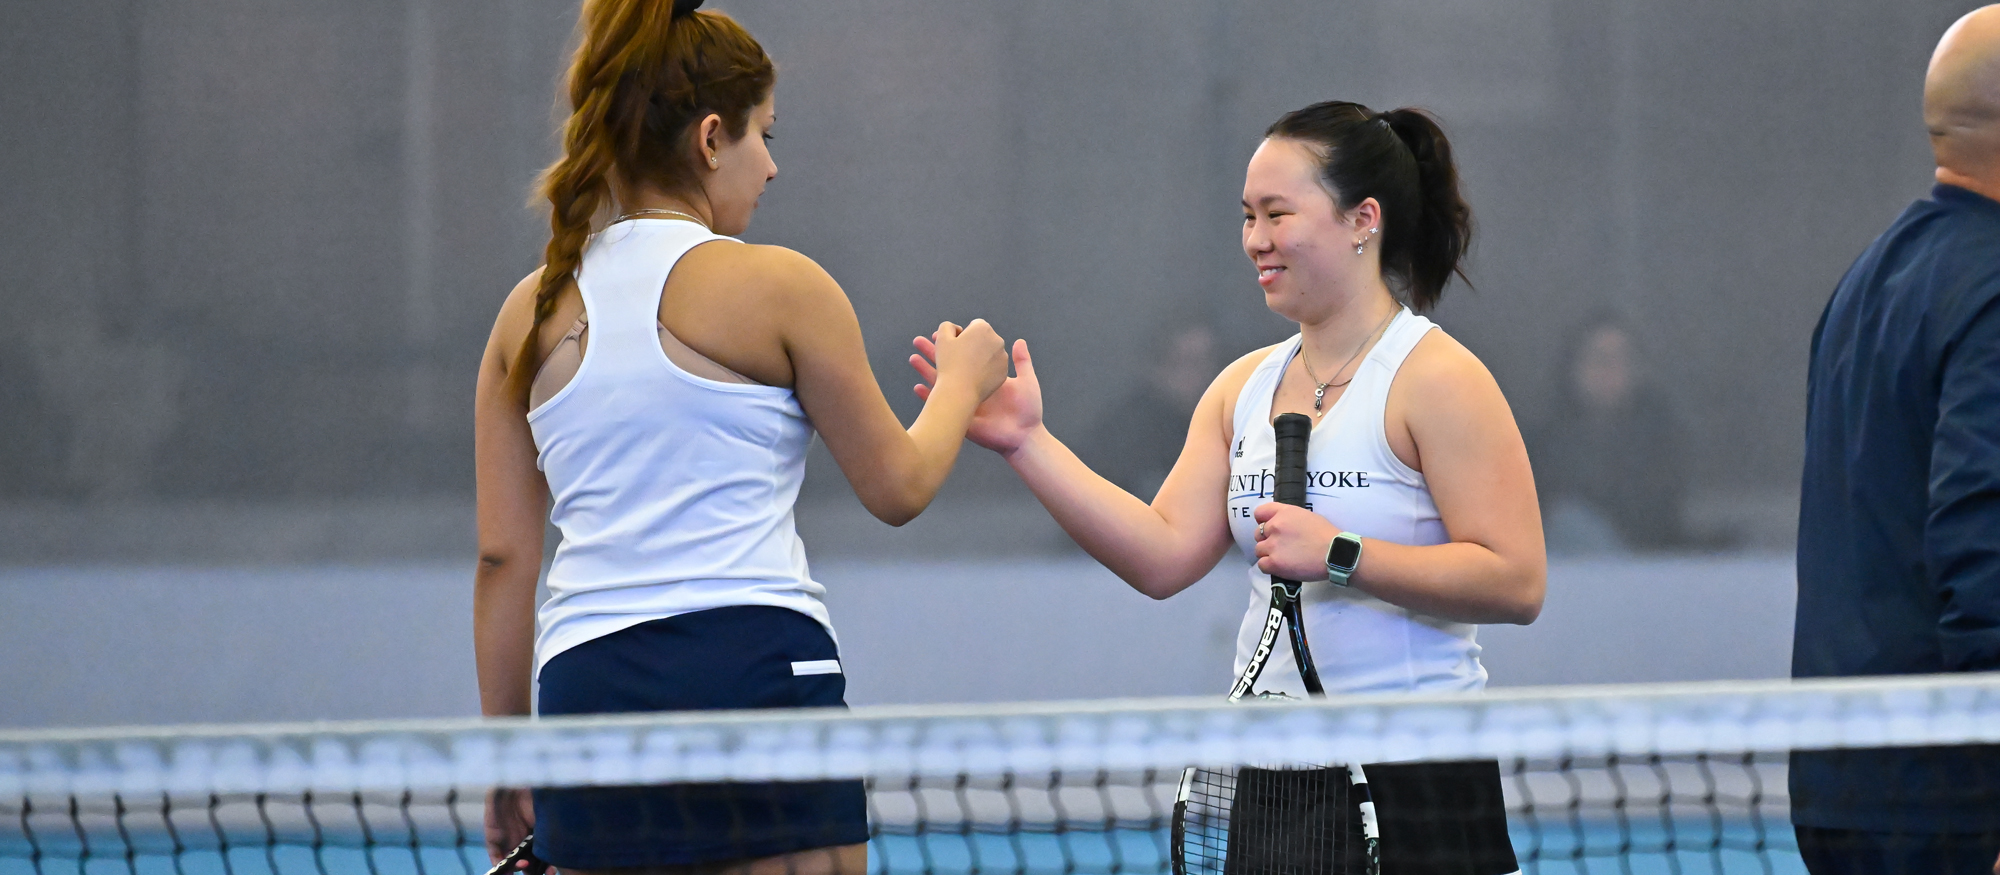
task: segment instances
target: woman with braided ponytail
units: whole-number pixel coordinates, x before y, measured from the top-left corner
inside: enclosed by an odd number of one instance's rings
[[[1005,345],[984,321],[938,327],[938,387],[907,430],[895,419],[868,365],[856,316],[845,294],[817,264],[790,250],[738,242],[776,169],[766,145],[773,125],[774,64],[736,21],[690,0],[586,0],[567,86],[571,115],[563,129],[563,153],[539,180],[552,225],[543,267],[523,280],[502,304],[481,365],[475,410],[480,555],[475,592],[475,639],[484,714],[554,714],[843,705],[844,680],[820,585],[811,578],[792,518],[808,443],[817,431],[869,512],[895,526],[918,516],[946,480],[976,406],[1006,378]],[[542,790],[496,791],[488,798],[487,843],[496,861],[533,829],[535,856],[568,872],[672,868],[687,872],[860,873],[866,866],[865,796],[858,781]],[[534,607],[545,520],[564,536],[547,575],[548,601]]]
[[[1472,691],[1484,688],[1476,623],[1532,623],[1543,604],[1546,563],[1533,479],[1519,430],[1494,379],[1473,354],[1421,315],[1436,305],[1468,249],[1471,226],[1447,138],[1431,115],[1411,108],[1378,113],[1353,102],[1325,102],[1289,113],[1272,125],[1248,165],[1242,200],[1242,244],[1269,309],[1300,325],[1298,336],[1243,356],[1214,379],[1194,413],[1180,457],[1150,504],[1092,472],[1042,424],[1041,394],[1024,340],[1013,344],[1016,373],[978,411],[969,438],[1003,456],[1076,542],[1141,593],[1164,600],[1204,577],[1233,545],[1240,548],[1251,585],[1233,672],[1242,673],[1259,641],[1274,576],[1305,582],[1300,604],[1319,675],[1329,693]],[[1496,764],[1489,762],[1366,766],[1380,821],[1383,871],[1493,875],[1515,871]],[[1273,503],[1274,418],[1299,413],[1314,421],[1307,456],[1308,508]],[[1261,673],[1266,687],[1306,695],[1289,650],[1277,648]],[[936,374],[933,343],[920,337],[912,364],[927,381]]]

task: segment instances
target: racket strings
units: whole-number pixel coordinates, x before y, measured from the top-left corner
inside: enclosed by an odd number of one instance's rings
[[[1359,875],[1372,872],[1373,840],[1364,834],[1361,796],[1347,767],[1250,768],[1190,769],[1183,779],[1181,798],[1176,804],[1173,855],[1177,875]]]

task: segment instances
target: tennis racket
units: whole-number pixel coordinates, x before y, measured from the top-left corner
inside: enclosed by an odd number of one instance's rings
[[[1311,657],[1300,613],[1299,598],[1302,583],[1273,576],[1271,580],[1269,608],[1257,648],[1229,693],[1229,701],[1236,701],[1250,694],[1276,644],[1277,632],[1281,625],[1289,625],[1291,647],[1304,684],[1311,695],[1323,695],[1323,688]],[[1292,413],[1280,415],[1274,423],[1275,455],[1273,501],[1305,508],[1307,495],[1306,461],[1312,423],[1307,416]]]
[[[1175,875],[1319,875],[1323,873],[1379,874],[1379,834],[1364,772],[1358,764],[1345,767],[1193,767],[1184,771],[1173,811],[1170,855]],[[1312,696],[1325,695],[1312,659],[1299,605],[1301,582],[1272,577],[1269,607],[1257,647],[1229,693],[1230,702],[1250,696],[1272,652],[1281,626],[1289,627],[1290,644],[1304,685]],[[1306,456],[1313,422],[1302,414],[1283,414],[1274,421],[1275,452],[1274,501],[1295,506],[1306,506]],[[1256,698],[1287,698],[1281,693],[1266,692]]]

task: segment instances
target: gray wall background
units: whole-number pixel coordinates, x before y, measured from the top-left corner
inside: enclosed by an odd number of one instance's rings
[[[1781,675],[1792,603],[1787,546],[1796,491],[1806,340],[1832,285],[1863,245],[1930,182],[1919,110],[1922,70],[1938,34],[1973,2],[1857,0],[1123,0],[942,3],[913,0],[715,0],[756,32],[781,66],[776,180],[748,238],[795,247],[825,264],[855,300],[886,395],[908,417],[907,339],[946,318],[991,317],[1005,334],[1032,339],[1058,434],[1083,435],[1096,412],[1142,377],[1167,315],[1194,312],[1218,327],[1231,356],[1290,333],[1264,309],[1236,240],[1242,168],[1262,129],[1281,112],[1329,97],[1435,109],[1448,125],[1480,227],[1471,268],[1477,291],[1454,290],[1435,318],[1486,360],[1525,423],[1545,415],[1560,340],[1590,312],[1617,308],[1644,329],[1643,353],[1692,430],[1691,512],[1707,530],[1738,529],[1759,555],[1557,563],[1543,621],[1485,633],[1496,684]],[[469,713],[470,393],[478,354],[502,295],[539,260],[544,220],[524,203],[533,173],[554,155],[554,96],[575,0],[73,0],[0,4],[0,389],[0,638],[11,643],[0,681],[0,725]],[[1240,615],[1242,594],[1217,578],[1168,603],[1147,603],[1075,553],[1003,467],[975,449],[932,511],[900,531],[866,518],[826,458],[813,463],[800,528],[832,584],[859,702],[1206,692],[1228,649],[1210,633]]]
[[[478,712],[471,639],[469,578],[462,567],[412,563],[241,568],[123,567],[0,569],[0,636],[10,655],[0,678],[0,727],[471,716]],[[1233,553],[1218,570],[1179,596],[1158,602],[1139,595],[1086,557],[1031,560],[840,561],[815,564],[839,635],[851,705],[1225,695],[1238,625],[1251,597],[1243,565]],[[1483,658],[1495,686],[1785,677],[1789,668],[1793,576],[1787,557],[1556,562],[1543,617],[1530,627],[1482,626]]]
[[[1557,340],[1590,310],[1620,308],[1646,329],[1645,350],[1688,417],[1698,450],[1685,474],[1717,513],[1761,519],[1795,488],[1805,342],[1832,283],[1871,236],[1928,184],[1929,162],[1918,111],[1922,69],[1937,36],[1967,1],[1387,0],[1369,3],[1164,0],[986,3],[736,1],[713,4],[743,19],[781,64],[778,179],[749,237],[795,247],[824,263],[852,294],[889,396],[907,414],[906,339],[942,319],[983,315],[1036,343],[1053,425],[1075,433],[1108,398],[1140,377],[1164,314],[1193,308],[1221,326],[1232,356],[1286,333],[1260,306],[1237,240],[1236,192],[1259,131],[1282,111],[1330,97],[1434,108],[1448,123],[1481,227],[1471,271],[1479,290],[1453,293],[1437,318],[1488,362],[1526,421],[1547,406]],[[477,356],[501,296],[538,259],[543,220],[523,204],[532,173],[553,155],[553,96],[576,4],[551,0],[76,0],[0,7],[0,257],[0,366],[13,415],[0,422],[0,485],[17,520],[62,509],[160,502],[261,502],[258,517],[306,502],[462,499],[470,493],[469,397]],[[973,458],[958,488],[997,499],[1021,497],[999,466]],[[832,466],[818,465],[812,497],[851,503]]]

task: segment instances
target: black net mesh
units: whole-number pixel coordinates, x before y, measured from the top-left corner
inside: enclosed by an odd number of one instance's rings
[[[1852,788],[1885,812],[1914,812],[1893,829],[1921,837],[1940,804],[2000,811],[1997,775],[1951,763],[2000,762],[2000,747],[1917,748],[1919,742],[1987,742],[2000,733],[2000,679],[1978,679],[1975,693],[1911,698],[1898,687],[1841,699],[1834,708],[1792,707],[1785,687],[1712,695],[1677,713],[1674,693],[1622,688],[1653,722],[1580,720],[1573,691],[1512,699],[1519,712],[1496,708],[1497,697],[1411,706],[1375,703],[1197,707],[1185,702],[914,712],[638,720],[436,725],[419,731],[306,727],[182,739],[169,732],[66,739],[58,734],[0,735],[0,874],[179,875],[294,873],[484,873],[489,865],[483,826],[485,794],[491,785],[581,787],[668,773],[713,778],[718,768],[738,778],[604,788],[722,807],[721,821],[632,814],[614,834],[701,823],[682,839],[727,847],[735,827],[762,815],[728,806],[756,806],[773,785],[840,778],[864,788],[867,873],[1506,873],[1803,872],[1787,786],[1793,750],[1831,750],[1873,763],[1871,751],[1945,751],[1899,785],[1942,788],[1915,800],[1880,782]],[[1436,755],[1362,764],[1380,835],[1379,856],[1370,857],[1357,790],[1347,767],[1245,767],[1232,762],[1273,762],[1272,751],[1432,749]],[[1957,839],[1988,842],[2000,857],[2000,829],[1956,832]],[[810,812],[789,826],[811,834]]]

